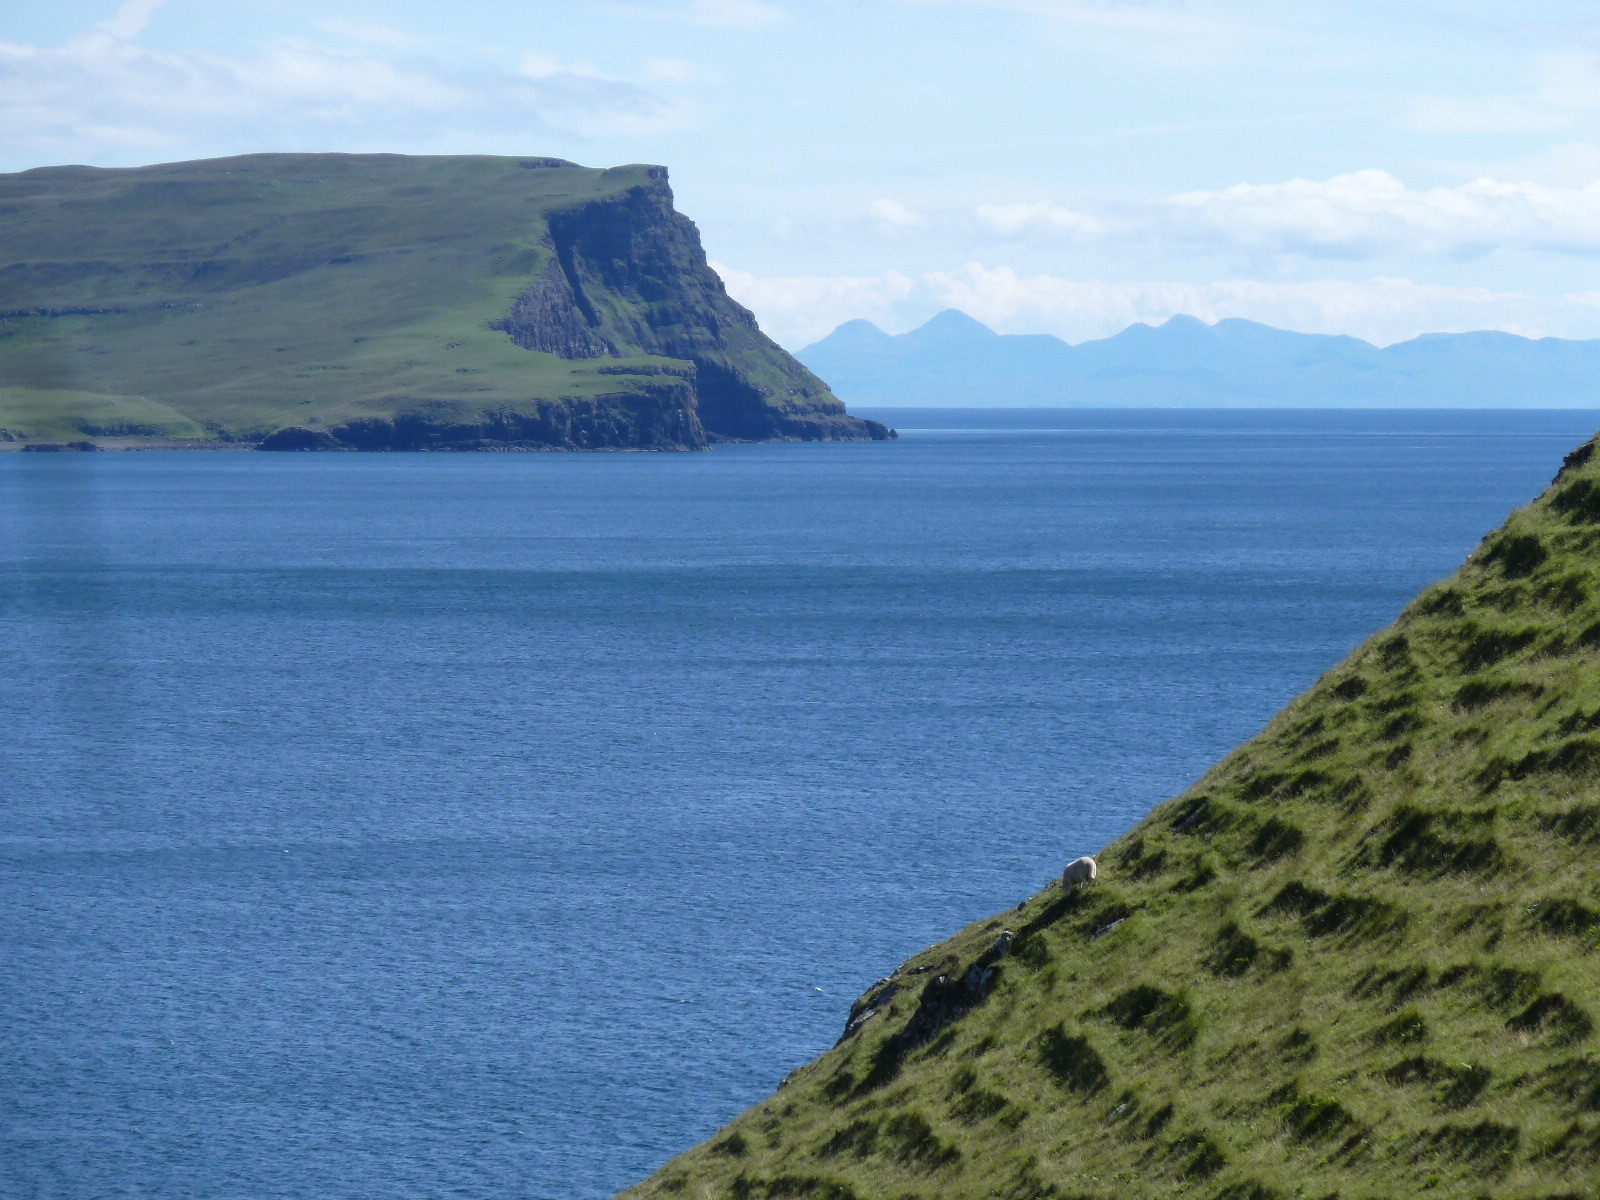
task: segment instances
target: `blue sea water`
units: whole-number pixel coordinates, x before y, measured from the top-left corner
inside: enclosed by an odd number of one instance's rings
[[[857,991],[923,946],[1031,894],[1072,856],[1097,849],[1198,776],[1541,489],[1595,420],[1583,413],[900,412],[898,444],[725,446],[703,455],[297,455],[165,453],[0,457],[0,1196],[73,1198],[607,1197],[706,1135],[834,1040]]]

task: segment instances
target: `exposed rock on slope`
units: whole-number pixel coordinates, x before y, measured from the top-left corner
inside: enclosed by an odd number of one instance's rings
[[[1572,456],[1551,490],[1488,538],[1456,575],[1436,585],[1184,795],[1163,806],[1101,856],[1102,879],[1080,895],[1053,889],[914,958],[862,998],[840,1043],[708,1143],[674,1160],[629,1196],[718,1198],[1049,1197],[1068,1199],[1187,1196],[1215,1200],[1426,1196],[1523,1200],[1594,1196],[1600,1173],[1600,556],[1600,471],[1589,446]]]
[[[548,224],[553,260],[500,325],[520,345],[538,350],[553,344],[564,357],[585,358],[639,351],[694,363],[699,416],[712,436],[758,440],[779,437],[822,439],[881,436],[881,426],[849,417],[821,380],[762,334],[751,312],[734,302],[707,263],[694,223],[674,210],[665,168],[648,167],[645,183],[601,200],[552,213]]]
[[[664,168],[636,166],[599,171],[552,159],[370,155],[258,155],[125,170],[49,168],[0,177],[0,424],[22,442],[76,438],[256,441],[280,446],[414,449],[455,447],[696,448],[719,438],[884,438],[884,426],[850,417],[823,383],[760,332],[751,314],[730,299],[707,264],[693,224],[674,210]]]

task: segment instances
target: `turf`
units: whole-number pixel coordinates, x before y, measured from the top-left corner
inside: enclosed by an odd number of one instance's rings
[[[836,414],[844,410],[824,386],[762,335],[706,267],[692,225],[675,214],[661,168],[586,169],[554,160],[475,156],[257,155],[124,170],[61,166],[0,176],[0,430],[25,440],[119,428],[170,438],[254,438],[285,425],[327,429],[352,421],[424,410],[436,419],[537,409],[538,403],[659,394],[662,372],[693,374],[693,366],[645,344],[666,300],[673,320],[704,332],[693,349],[722,359],[759,385],[756,402]],[[672,243],[672,256],[654,281],[656,306],[625,288],[633,252],[606,266],[615,277],[592,283],[592,316],[622,330],[599,357],[566,357],[518,345],[499,325],[553,262],[552,222],[593,211],[633,219],[634,252]],[[574,279],[591,264],[568,262]]]
[[[1552,489],[1489,536],[1456,575],[1434,586],[1200,781],[1102,852],[1100,881],[1076,895],[1053,888],[909,960],[858,1002],[848,1036],[759,1105],[625,1195],[636,1200],[805,1197],[853,1200],[883,1197],[1201,1197],[1211,1200],[1428,1197],[1558,1198],[1600,1196],[1600,655],[1600,460],[1587,460],[1593,444],[1574,455]]]

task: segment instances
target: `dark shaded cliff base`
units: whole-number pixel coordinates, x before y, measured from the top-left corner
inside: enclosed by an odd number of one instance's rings
[[[739,437],[711,435],[711,442],[762,441],[833,441],[894,440],[898,436],[895,430],[875,420],[855,417],[841,413],[814,415],[780,415],[771,422],[767,435],[763,437]]]
[[[641,165],[599,171],[548,158],[368,155],[257,155],[123,170],[59,166],[0,176],[0,416],[9,443],[234,444],[360,449],[699,449],[717,440],[886,439],[891,431],[849,415],[823,382],[766,337],[709,268],[693,223],[675,211],[665,169]]]
[[[703,428],[694,418],[692,398],[682,380],[675,387],[626,396],[529,405],[529,411],[507,411],[470,414],[415,412],[394,417],[365,417],[324,430],[291,425],[275,431],[259,442],[259,450],[331,450],[398,451],[514,449],[597,450],[601,449],[680,450],[704,449],[708,444]]]
[[[682,400],[653,403],[649,395],[613,402],[582,401],[538,406],[533,413],[480,413],[470,420],[424,413],[405,414],[394,419],[366,418],[325,430],[290,425],[271,433],[256,448],[271,451],[341,450],[376,451],[483,450],[697,450],[716,442],[763,440],[811,441],[888,440],[897,435],[879,422],[837,414],[777,418],[768,437],[758,439],[710,436],[691,418]]]
[[[1549,491],[1488,536],[1456,574],[1426,589],[1397,619],[1336,665],[1252,739],[1099,855],[1100,879],[1082,891],[1053,886],[895,967],[841,1017],[840,1043],[790,1075],[777,1092],[625,1194],[636,1200],[1044,1200],[1396,1200],[1594,1200],[1600,1173],[1600,466],[1591,443],[1568,457]]]

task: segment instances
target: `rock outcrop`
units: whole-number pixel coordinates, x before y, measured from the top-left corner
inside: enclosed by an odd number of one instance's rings
[[[664,167],[588,169],[555,158],[259,155],[122,170],[48,168],[0,177],[0,423],[24,443],[90,438],[357,449],[561,448],[699,449],[716,440],[889,438],[884,425],[852,417],[824,383],[763,334],[709,267],[694,224],[675,210]]]
[[[575,450],[627,449],[638,450],[702,450],[708,443],[696,414],[690,380],[670,377],[649,390],[615,396],[534,404],[529,411],[480,412],[468,419],[449,413],[410,412],[394,417],[366,417],[321,430],[286,425],[265,437],[258,446],[263,450]]]
[[[707,262],[695,224],[675,210],[665,168],[648,167],[643,182],[612,196],[549,214],[550,265],[518,299],[510,315],[498,324],[520,345],[578,359],[640,352],[694,363],[697,407],[703,426],[711,437],[740,440],[882,438],[890,435],[881,424],[851,417],[822,381],[763,334],[750,311],[733,301]]]

